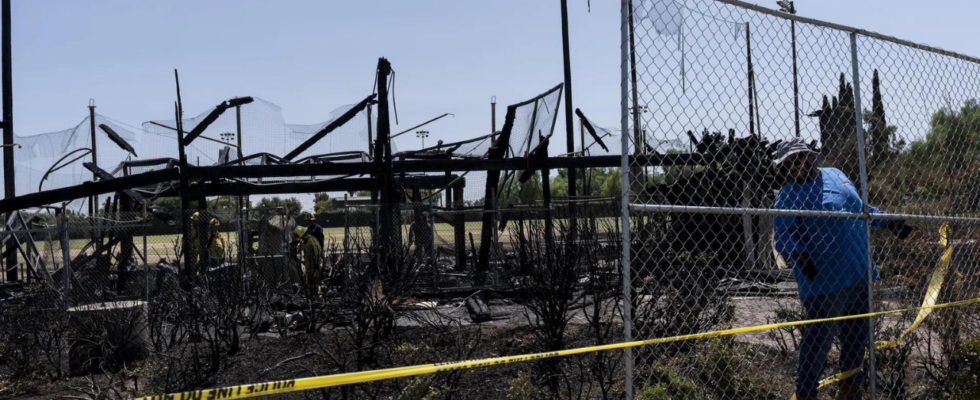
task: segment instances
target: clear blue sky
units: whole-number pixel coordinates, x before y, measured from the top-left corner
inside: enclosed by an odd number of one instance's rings
[[[401,128],[448,111],[456,115],[429,126],[430,141],[460,139],[490,132],[489,98],[498,98],[498,122],[502,121],[504,105],[528,98],[562,81],[562,61],[559,4],[558,0],[438,1],[276,1],[232,0],[139,2],[119,0],[13,0],[13,53],[15,132],[23,136],[71,128],[86,116],[88,100],[94,97],[99,113],[135,126],[147,120],[171,118],[174,95],[172,69],[180,69],[185,112],[191,117],[226,98],[239,95],[257,96],[280,105],[288,123],[319,123],[336,106],[355,102],[370,93],[377,57],[386,56],[397,71],[396,95]],[[979,26],[973,21],[980,12],[980,1],[945,1],[941,5],[909,0],[797,0],[800,15],[863,28],[972,55],[980,55]],[[590,13],[585,0],[569,0],[574,103],[600,125],[618,128],[620,91],[619,0],[592,0]],[[413,135],[404,135],[401,148],[415,145]],[[752,1],[766,7],[775,7],[775,1]],[[554,151],[564,150],[564,141],[553,143]],[[555,131],[563,133],[563,117]]]
[[[361,2],[213,0],[156,2],[51,0],[35,1],[13,0],[14,91],[17,134],[26,135],[70,128],[86,116],[88,98],[96,99],[99,113],[133,124],[172,116],[173,68],[181,70],[186,111],[192,116],[233,95],[254,95],[281,105],[288,122],[317,123],[336,106],[354,102],[370,91],[377,56],[388,56],[398,74],[396,93],[403,126],[449,111],[457,116],[430,126],[433,140],[482,134],[489,130],[489,97],[495,94],[501,106],[527,98],[562,80],[562,65],[559,2],[542,0],[468,1],[395,1]],[[940,6],[910,0],[896,1],[801,0],[796,2],[800,15],[856,26],[969,54],[980,54],[973,16],[980,15],[980,2],[949,1]],[[619,1],[594,0],[589,14],[586,0],[569,0],[575,104],[602,124],[617,126],[619,104]],[[768,8],[775,2],[754,1]]]

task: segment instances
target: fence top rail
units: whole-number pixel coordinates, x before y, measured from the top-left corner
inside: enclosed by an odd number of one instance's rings
[[[864,213],[812,210],[777,209],[771,208],[727,207],[693,206],[662,204],[630,204],[629,208],[634,211],[645,212],[667,212],[701,214],[765,215],[774,216],[808,216],[817,217],[865,219]],[[874,213],[866,217],[872,219],[894,219],[928,221],[965,222],[970,223],[980,223],[980,218],[975,217],[891,213]]]
[[[893,43],[937,54],[951,57],[965,61],[980,64],[980,58],[978,58],[939,48],[917,43],[910,41],[866,30],[810,18],[803,17],[771,9],[737,0],[713,0],[717,2],[747,9],[766,14],[780,18],[813,25],[844,31]]]

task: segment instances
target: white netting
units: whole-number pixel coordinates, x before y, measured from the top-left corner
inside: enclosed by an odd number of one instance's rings
[[[124,124],[96,113],[96,144],[99,166],[106,171],[121,175],[117,168],[121,162],[129,160],[148,160],[164,158],[177,158],[177,136],[173,119],[164,119],[144,122],[140,128]],[[283,119],[281,107],[261,99],[241,107],[242,146],[244,157],[256,153],[268,153],[276,157],[283,156],[350,109],[354,105],[345,105],[328,112],[326,121],[315,124],[289,124]],[[17,136],[14,141],[24,146],[15,150],[17,184],[16,193],[21,194],[36,192],[45,174],[59,159],[77,150],[91,147],[90,118],[86,118],[76,126],[66,130],[36,135]],[[188,164],[207,166],[219,163],[219,151],[230,146],[230,160],[237,160],[237,121],[235,109],[229,109],[204,131],[203,135],[186,148]],[[297,160],[308,156],[337,153],[369,152],[367,111],[361,111],[352,119],[332,132],[295,158]],[[70,161],[79,155],[84,157],[50,174],[44,181],[42,189],[46,190],[76,185],[92,179],[92,174],[81,164],[92,160],[83,151],[66,157],[64,161]],[[105,124],[135,148],[137,156],[132,156],[115,144],[99,126]],[[210,109],[193,118],[186,118],[183,122],[185,131],[189,131],[212,110]]]

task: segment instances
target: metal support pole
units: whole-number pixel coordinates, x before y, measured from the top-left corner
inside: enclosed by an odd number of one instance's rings
[[[435,208],[428,206],[424,206],[424,209],[428,210],[429,217],[427,222],[429,223],[429,230],[431,239],[429,242],[428,254],[434,275],[434,287],[438,280],[439,270],[436,265],[436,247],[435,242],[437,237],[436,224],[434,214]]]
[[[3,159],[4,181],[4,197],[8,199],[16,196],[15,187],[16,183],[14,161],[14,135],[12,109],[12,100],[11,37],[11,7],[10,0],[2,0],[2,46],[0,46],[0,53],[2,53],[2,97]],[[9,252],[9,256],[5,260],[7,282],[13,282],[18,279],[17,264],[17,257],[15,252]],[[9,213],[4,220],[10,217]]]
[[[799,102],[798,79],[797,59],[795,25],[795,20],[791,22],[792,51],[793,73],[794,101],[795,132],[796,137],[800,137],[799,110]]]
[[[584,168],[580,171],[581,173],[581,178],[582,182],[581,187],[583,192],[583,196],[590,196],[591,194],[589,183],[588,174],[589,170]],[[585,134],[583,121],[579,118],[579,126],[580,144],[578,156],[581,157],[585,157],[585,151],[586,147],[585,140]]]
[[[2,37],[2,45],[0,49],[2,53],[2,102],[3,140],[4,178],[5,198],[15,197],[14,152],[14,137],[12,107],[11,30],[11,7],[10,0],[2,0]]]
[[[236,251],[237,255],[236,260],[238,269],[235,275],[237,279],[245,279],[243,284],[247,285],[249,281],[247,274],[250,272],[245,263],[246,257],[245,248],[246,244],[245,242],[248,236],[245,227],[245,221],[242,217],[245,208],[240,207],[236,217],[236,223],[237,247]]]
[[[349,254],[350,223],[349,207],[348,202],[348,195],[346,192],[344,195],[344,223],[343,256],[346,263]]]
[[[749,23],[745,23],[746,51],[747,79],[748,87],[747,85],[748,103],[749,127],[749,132],[750,136],[755,134],[755,124],[753,95],[754,89],[754,74],[751,55],[752,55],[751,48],[751,32]]]
[[[62,209],[60,225],[61,227],[61,242],[63,261],[63,293],[64,309],[67,310],[71,307],[70,297],[71,283],[70,279],[71,275],[70,241],[69,235],[66,209]]]
[[[862,107],[860,91],[860,80],[857,54],[856,33],[850,33],[853,90],[854,94],[855,124],[860,177],[863,216],[865,223],[867,262],[868,266],[867,270],[868,312],[874,312],[873,285],[873,263],[870,224],[869,194],[865,153],[865,141],[863,128]],[[876,370],[874,316],[868,318],[869,330],[868,347],[869,361],[870,399],[876,399]]]
[[[621,187],[622,262],[622,277],[623,301],[622,316],[624,328],[624,342],[632,342],[631,280],[630,261],[630,240],[629,201],[630,174],[629,155],[629,60],[629,50],[628,21],[631,15],[629,8],[632,4],[630,0],[622,0],[621,7],[621,133],[621,154],[622,158],[621,167],[622,182]],[[633,400],[633,357],[632,348],[625,348],[624,353],[624,382],[625,400]]]
[[[756,247],[754,237],[754,231],[753,216],[746,214],[742,215],[743,231],[743,249],[744,255],[743,272],[757,269],[757,260]],[[744,182],[742,188],[742,208],[751,208],[753,205],[753,195],[754,185],[748,182]]]
[[[561,14],[562,34],[563,56],[564,76],[565,114],[566,142],[566,151],[569,155],[575,152],[574,139],[574,127],[572,95],[572,81],[570,61],[568,22],[567,0],[561,0]],[[574,198],[576,195],[576,168],[569,168],[567,171],[568,196]],[[569,207],[574,209],[574,203],[570,203]],[[571,220],[574,225],[574,218]]]
[[[239,161],[239,165],[244,165],[242,161],[244,157],[243,155],[242,136],[241,111],[241,105],[236,105],[236,125],[237,147],[237,154]],[[238,208],[240,209],[244,207],[250,207],[250,199],[239,195],[238,202]]]
[[[90,99],[88,107],[89,111],[90,129],[91,149],[92,163],[98,168],[97,153],[97,144],[95,126],[95,104],[94,99]],[[90,200],[89,209],[89,215],[93,217],[94,212],[98,210],[99,202],[98,195],[94,195]],[[96,172],[93,172],[93,181],[99,180]]]
[[[147,244],[148,231],[149,223],[144,221],[148,221],[147,210],[147,203],[144,203],[142,221],[143,221],[142,234],[142,252],[144,268],[144,293],[146,297],[145,299],[148,303],[150,299],[150,270],[148,261]]]

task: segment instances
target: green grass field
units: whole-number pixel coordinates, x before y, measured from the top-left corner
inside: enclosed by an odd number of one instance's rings
[[[150,235],[145,237],[145,250],[143,237],[138,235],[134,237],[134,243],[136,247],[137,257],[142,260],[144,251],[146,263],[154,264],[162,260],[174,261],[177,257],[176,250],[180,243],[181,233]],[[52,235],[44,240],[35,239],[41,258],[47,265],[60,267],[63,261],[63,256],[60,242],[57,235]],[[455,230],[453,226],[447,223],[435,223],[434,228],[435,246],[440,247],[453,247],[455,238]],[[464,235],[468,250],[471,233],[475,243],[480,243],[482,222],[478,221],[467,221],[465,225]],[[326,241],[339,246],[345,236],[345,228],[341,227],[324,228]],[[86,239],[70,239],[69,244],[69,253],[72,258],[77,257],[84,248],[90,241]],[[349,227],[350,236],[363,240],[370,239],[370,230],[367,226]],[[237,232],[221,232],[228,250],[233,250],[237,244]],[[510,239],[510,229],[506,229],[497,236],[503,242],[507,243]],[[404,240],[409,237],[410,225],[405,223],[402,227],[402,236]],[[615,223],[616,218],[604,218],[601,223]],[[22,257],[18,254],[18,263],[23,263]],[[512,226],[510,222],[508,228]]]

